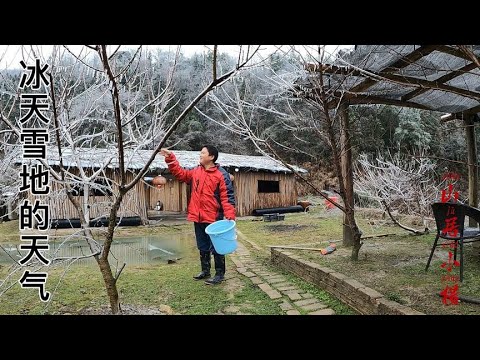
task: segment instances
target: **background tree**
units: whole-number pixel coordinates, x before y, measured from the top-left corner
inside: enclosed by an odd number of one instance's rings
[[[370,158],[365,154],[360,155],[354,167],[354,182],[355,190],[360,199],[366,199],[370,207],[372,201],[377,202],[377,207],[384,207],[394,222],[404,229],[419,234],[423,234],[429,230],[427,224],[427,217],[432,218],[431,205],[438,197],[442,184],[438,184],[435,170],[436,166],[435,161],[421,155],[423,150],[418,150],[419,156],[413,157],[402,155],[399,151],[395,154],[388,153],[387,155],[379,154],[374,158]],[[392,214],[393,210],[406,214],[415,215],[421,218],[425,228],[421,230],[412,229],[400,223]]]
[[[331,161],[338,179],[337,185],[341,196],[344,200],[344,205],[333,201],[336,206],[344,212],[349,226],[353,235],[353,242],[352,259],[358,259],[358,252],[361,246],[360,239],[361,233],[355,221],[352,203],[353,199],[353,193],[349,193],[345,187],[344,154],[350,151],[350,136],[346,128],[341,109],[329,110],[328,105],[333,99],[335,92],[324,84],[322,76],[311,77],[307,81],[314,83],[316,91],[309,91],[298,79],[304,77],[304,66],[306,59],[300,57],[298,62],[293,62],[290,67],[281,71],[267,67],[271,74],[268,83],[269,92],[255,98],[243,89],[249,89],[248,83],[232,82],[229,87],[222,88],[222,97],[212,94],[208,95],[224,115],[224,120],[218,123],[230,129],[241,136],[248,137],[259,151],[280,161],[290,168],[294,170],[280,154],[279,149],[298,151],[295,146],[290,146],[279,141],[279,136],[274,137],[270,134],[279,134],[281,128],[287,128],[300,142],[304,141],[308,144],[314,144],[325,140],[330,149],[332,157]],[[253,125],[258,113],[266,112],[276,117],[276,121],[264,128]],[[297,136],[304,130],[308,133],[315,135],[316,141],[311,143]],[[324,47],[318,47],[318,53],[313,54],[321,59],[328,57]],[[328,199],[319,189],[314,187],[318,194]],[[269,99],[269,107],[261,106]]]

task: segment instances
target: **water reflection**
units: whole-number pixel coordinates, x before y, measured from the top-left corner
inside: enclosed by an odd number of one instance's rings
[[[189,252],[195,250],[194,239],[192,235],[187,233],[176,234],[122,238],[115,238],[112,244],[109,258],[111,265],[118,261],[120,265],[124,262],[131,265],[149,264],[159,262],[168,262],[175,261],[183,257]],[[46,258],[50,259],[67,257],[71,258],[89,255],[91,252],[85,240],[81,239],[70,239],[66,241],[62,238],[56,238],[49,241],[50,247],[50,251],[42,251]],[[1,244],[3,249],[0,248],[0,264],[10,264],[21,259],[27,252],[23,250],[19,250],[19,244]],[[83,258],[75,261],[75,265],[96,265],[94,258]]]

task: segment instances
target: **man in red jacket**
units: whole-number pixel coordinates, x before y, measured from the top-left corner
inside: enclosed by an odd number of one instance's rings
[[[161,149],[160,153],[164,156],[170,172],[180,181],[191,184],[191,195],[188,207],[188,214],[187,219],[194,222],[197,247],[200,252],[201,272],[193,278],[197,280],[210,278],[211,258],[211,252],[214,256],[216,273],[214,277],[205,281],[206,284],[214,285],[223,281],[225,272],[225,256],[216,253],[210,238],[205,231],[206,227],[215,221],[224,219],[235,220],[235,203],[233,186],[228,172],[215,163],[218,157],[218,151],[213,145],[205,145],[200,151],[200,165],[190,170],[181,167],[174,154],[166,149]]]

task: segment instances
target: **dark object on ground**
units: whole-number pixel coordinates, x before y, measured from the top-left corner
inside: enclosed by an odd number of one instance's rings
[[[307,201],[298,201],[297,204],[298,205],[302,206],[304,209],[304,211],[309,211],[309,208],[311,204],[312,206],[311,202]]]
[[[478,298],[471,297],[469,296],[460,295],[459,294],[458,299],[464,302],[475,304],[480,304],[480,299]],[[443,296],[440,291],[436,294],[441,297],[443,297]]]
[[[51,221],[51,228],[55,229],[64,228],[81,228],[80,219],[56,219]],[[119,226],[138,226],[142,224],[141,218],[138,215],[133,217],[123,217],[120,222]],[[105,217],[93,221],[93,219],[88,226],[92,227],[97,227],[108,226],[109,220]],[[120,218],[117,218],[117,224],[120,220]]]
[[[281,215],[278,213],[274,213],[276,214],[264,214],[263,217],[263,221],[267,222],[276,221],[282,221],[285,219],[285,215]]]
[[[286,207],[268,208],[260,209],[255,209],[252,211],[252,215],[255,216],[261,216],[265,214],[269,214],[276,213],[281,214],[285,213],[289,213],[304,212],[304,208],[300,205],[296,205],[292,206]]]

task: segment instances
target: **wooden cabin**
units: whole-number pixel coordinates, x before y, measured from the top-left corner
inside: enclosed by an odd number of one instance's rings
[[[113,179],[113,192],[107,194],[97,191],[93,188],[89,189],[88,203],[91,219],[105,217],[109,217],[109,209],[114,199],[113,193],[119,188],[115,184],[120,183],[120,177],[119,172],[115,169],[105,169],[105,178],[109,179]],[[67,197],[66,192],[63,185],[51,178],[50,186],[52,195],[48,197],[51,219],[70,219],[79,218],[78,212]],[[143,221],[147,220],[147,198],[145,186],[139,181],[125,196],[119,209],[118,214],[119,217],[140,217]],[[78,201],[82,201],[83,197],[83,192],[81,188],[75,194]],[[127,173],[127,182],[133,180],[135,174],[131,173]],[[35,197],[30,194],[30,203]]]
[[[294,174],[290,170],[279,163],[265,156],[249,156],[220,153],[217,162],[234,176],[234,183],[237,216],[251,215],[254,209],[291,206],[297,204],[297,193]],[[158,211],[159,216],[163,211],[172,212],[186,212],[190,193],[189,185],[178,181],[169,172],[163,156],[157,155],[145,177],[161,175],[167,178],[167,182],[160,190],[142,179],[126,195],[117,214],[123,217],[140,217],[145,223],[148,219],[148,212],[156,209],[160,201],[162,211]],[[108,207],[118,190],[120,179],[116,157],[116,149],[76,149],[74,154],[66,148],[63,152],[63,165],[76,175],[80,174],[79,163],[85,175],[90,176],[100,168],[104,168],[101,178],[90,184],[88,202],[91,219],[109,216]],[[50,177],[51,190],[48,196],[35,196],[30,193],[26,194],[32,203],[37,199],[49,204],[51,219],[79,219],[78,213],[67,197],[66,191],[61,183]],[[127,182],[131,181],[153,153],[148,150],[138,150],[134,152],[126,152]],[[199,165],[199,151],[174,151],[180,164],[187,169],[191,169]],[[55,151],[49,151],[49,164],[58,172],[59,161]],[[111,191],[106,194],[95,189],[95,185],[102,186],[102,181],[111,181]],[[83,198],[83,184],[78,182],[74,194],[80,202]],[[297,170],[301,172],[307,172],[302,169]]]
[[[118,192],[118,185],[121,181],[116,158],[117,149],[104,149],[100,148],[92,149],[78,148],[73,151],[67,148],[62,150],[62,157],[63,165],[67,171],[66,179],[73,187],[72,196],[84,207],[88,208],[90,220],[109,217],[109,210]],[[49,205],[50,220],[65,220],[78,219],[80,215],[68,198],[65,187],[62,182],[50,175],[50,191],[48,195],[33,195],[30,190],[22,193],[32,204],[37,199]],[[116,215],[123,218],[139,218],[146,223],[147,217],[147,198],[145,185],[140,181],[126,194]],[[139,159],[135,157],[126,161],[127,172],[126,177],[127,183],[131,181],[141,168],[139,163],[135,161]],[[54,171],[60,174],[60,163],[57,150],[52,148],[47,151],[48,157],[47,161]],[[82,172],[85,177],[93,177],[90,182],[78,182],[82,177]],[[32,167],[33,161],[23,161]],[[88,198],[82,195],[88,190]],[[91,176],[97,172],[96,176]]]
[[[265,156],[250,156],[219,153],[217,163],[227,170],[234,178],[233,184],[235,192],[237,217],[251,215],[254,209],[292,206],[297,204],[297,193],[295,176],[291,171],[280,163]],[[148,209],[153,211],[160,200],[163,211],[177,211],[186,212],[190,193],[189,185],[179,182],[168,172],[168,168],[160,154],[152,165],[157,168],[148,174],[152,176],[161,175],[167,178],[168,182],[161,189],[148,185]],[[199,165],[199,151],[177,151],[173,150],[181,166],[189,170]],[[305,173],[304,169],[296,168],[296,170]]]

